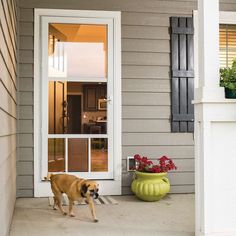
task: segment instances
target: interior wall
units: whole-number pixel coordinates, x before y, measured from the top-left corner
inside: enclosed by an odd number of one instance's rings
[[[16,128],[17,118],[17,47],[17,36],[18,38],[17,29],[17,6],[15,0],[2,0],[0,3],[0,119],[1,123],[0,128],[0,148],[1,152],[0,159],[0,194],[1,198],[0,205],[0,236],[7,236],[8,234],[14,208],[16,196],[16,146],[17,132]]]

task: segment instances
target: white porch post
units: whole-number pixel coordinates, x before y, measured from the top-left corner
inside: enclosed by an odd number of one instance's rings
[[[194,104],[195,108],[195,143],[196,203],[196,236],[236,236],[236,172],[235,168],[236,164],[236,99],[224,99],[224,89],[219,87],[219,0],[198,0],[198,18],[195,14],[195,21],[197,17],[199,23],[195,22],[195,30],[198,40],[198,49],[197,53],[198,57],[198,67],[196,75]]]

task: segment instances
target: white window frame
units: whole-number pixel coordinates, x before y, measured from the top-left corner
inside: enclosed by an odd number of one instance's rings
[[[198,11],[196,10],[193,11],[194,30],[194,69],[195,73],[194,84],[194,88],[198,88],[199,86],[198,82],[199,84],[198,65],[198,27]],[[236,12],[222,11],[220,11],[219,14],[219,24],[232,24],[236,25]]]
[[[42,140],[42,135],[46,132],[44,123],[48,120],[45,113],[42,120],[40,115],[42,110],[40,106],[46,102],[45,97],[47,98],[47,93],[44,97],[43,101],[40,101],[41,93],[41,74],[43,67],[45,72],[45,65],[41,59],[43,58],[41,45],[42,33],[45,37],[45,32],[41,32],[41,24],[47,24],[53,16],[57,21],[61,17],[66,17],[76,23],[76,19],[82,19],[82,21],[87,22],[91,19],[91,22],[95,20],[111,22],[113,23],[113,76],[113,99],[112,97],[113,109],[112,113],[113,121],[113,138],[111,148],[113,156],[113,162],[109,163],[113,165],[113,172],[112,179],[106,180],[99,180],[101,194],[120,195],[121,193],[121,31],[120,12],[102,11],[91,11],[69,10],[45,9],[35,9],[34,52],[34,196],[37,197],[48,196],[51,192],[49,183],[43,182],[41,173],[45,173],[45,165],[42,164],[46,157],[41,157],[46,154],[42,147],[45,146],[45,138]],[[75,138],[75,135],[71,135],[71,137]],[[77,135],[81,137],[85,135]],[[86,177],[86,175],[82,177]]]

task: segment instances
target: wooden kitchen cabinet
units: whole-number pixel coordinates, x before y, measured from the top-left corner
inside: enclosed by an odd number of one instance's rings
[[[97,111],[98,109],[98,99],[106,97],[107,89],[106,85],[84,85],[83,88],[83,97],[84,111]]]
[[[107,89],[106,85],[101,85],[97,87],[97,97],[98,99],[103,98],[107,98]]]
[[[98,107],[97,100],[97,86],[95,85],[85,85],[83,88],[83,95],[84,111],[97,111],[97,105]]]

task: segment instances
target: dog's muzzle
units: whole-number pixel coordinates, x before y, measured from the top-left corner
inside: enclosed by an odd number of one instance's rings
[[[89,195],[91,196],[95,199],[97,199],[99,196],[100,195],[96,192],[92,193]]]

